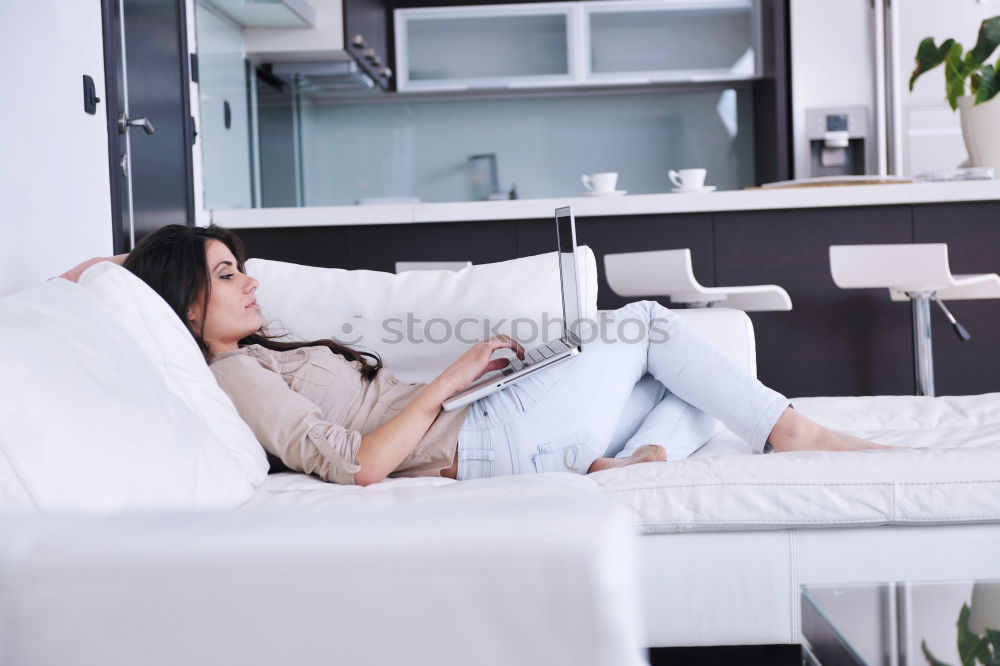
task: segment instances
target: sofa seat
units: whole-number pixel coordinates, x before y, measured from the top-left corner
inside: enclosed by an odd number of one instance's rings
[[[820,423],[880,442],[908,448],[847,453],[805,452],[752,456],[746,443],[721,426],[709,442],[687,460],[663,464],[646,464],[584,476],[561,473],[475,480],[460,483],[444,478],[389,479],[369,487],[333,485],[298,473],[271,475],[244,508],[271,507],[376,506],[486,499],[498,501],[529,498],[540,502],[563,497],[603,494],[629,509],[636,524],[646,533],[674,532],[1000,521],[1000,394],[941,397],[892,396],[793,399],[797,409]]]
[[[823,425],[881,443],[905,448],[846,453],[801,452],[772,455],[749,455],[748,445],[723,427],[704,447],[689,458],[672,465],[643,465],[596,474],[590,477],[610,497],[627,506],[645,532],[766,529],[793,527],[949,523],[1000,520],[1000,393],[946,397],[887,396],[832,398],[804,398],[792,400],[798,410]]]
[[[553,473],[471,480],[460,483],[450,479],[429,477],[388,479],[366,487],[337,485],[300,473],[285,472],[270,475],[257,490],[253,498],[240,508],[247,510],[285,508],[322,509],[328,507],[347,509],[389,508],[405,505],[448,505],[473,501],[500,503],[509,502],[533,501],[541,505],[548,501],[557,501],[589,496],[596,497],[601,495],[601,489],[586,476],[563,473]]]
[[[639,574],[646,644],[652,647],[800,643],[800,584],[959,580],[999,578],[1000,516],[1000,394],[935,398],[896,396],[792,399],[797,409],[823,424],[883,442],[913,447],[892,452],[751,454],[746,444],[722,426],[706,445],[683,462],[643,465],[591,475],[549,474],[455,482],[447,479],[390,479],[366,488],[334,485],[300,474],[271,474],[244,509],[304,507],[359,510],[364,506],[420,505],[447,508],[455,500],[488,498],[517,505],[520,498],[539,508],[584,495],[603,494],[630,511],[634,523],[646,534],[640,540]]]

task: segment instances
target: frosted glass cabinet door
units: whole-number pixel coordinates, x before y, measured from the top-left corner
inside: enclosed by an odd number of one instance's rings
[[[572,3],[544,4],[397,10],[395,14],[398,90],[436,90],[501,87],[515,87],[519,85],[556,85],[573,81],[571,58],[573,35],[571,29]]]
[[[639,81],[701,81],[754,78],[758,72],[757,62],[759,25],[758,14],[754,0],[685,0],[622,0],[583,3],[585,30],[589,37],[587,80],[592,82]]]

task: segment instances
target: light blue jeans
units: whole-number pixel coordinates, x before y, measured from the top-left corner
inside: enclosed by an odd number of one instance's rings
[[[457,478],[464,479],[558,471],[585,473],[597,457],[626,457],[644,443],[664,445],[670,460],[682,459],[705,443],[718,427],[716,419],[760,452],[770,432],[790,401],[765,385],[682,321],[674,312],[653,301],[639,301],[615,310],[607,322],[591,322],[582,326],[583,353],[540,370],[509,387],[474,402],[459,433]]]

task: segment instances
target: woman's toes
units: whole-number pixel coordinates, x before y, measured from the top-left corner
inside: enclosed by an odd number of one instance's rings
[[[652,444],[639,446],[628,458],[599,458],[594,461],[588,470],[589,473],[646,462],[667,461],[667,453],[663,446]]]
[[[644,462],[663,461],[667,461],[667,453],[664,447],[654,444],[647,444],[637,448],[634,453],[630,456],[631,464]]]

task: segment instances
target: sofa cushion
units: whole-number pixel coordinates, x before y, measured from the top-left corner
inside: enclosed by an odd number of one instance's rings
[[[563,495],[599,492],[630,510],[636,523],[647,533],[697,532],[735,530],[779,530],[797,527],[834,527],[1000,521],[1000,393],[987,395],[934,398],[899,396],[794,399],[795,407],[818,422],[884,443],[911,446],[898,450],[845,453],[811,452],[753,455],[748,445],[724,427],[705,447],[685,461],[643,464],[587,475],[553,473],[461,481],[438,478],[390,479],[366,488],[334,486],[300,474],[271,475],[244,509],[377,506],[385,509],[411,502],[429,504],[489,496],[497,498],[532,497],[541,502]],[[842,427],[853,419],[868,430],[852,430]]]
[[[4,508],[71,509],[127,509],[173,507],[237,507],[253,494],[253,484],[211,430],[168,387],[151,361],[91,291],[65,280],[59,279],[0,299],[0,443],[0,497]]]
[[[407,381],[430,381],[474,342],[499,333],[509,334],[528,346],[561,336],[562,305],[556,252],[495,263],[476,265],[455,272],[442,270],[418,271],[395,274],[374,271],[320,268],[255,258],[247,261],[247,272],[261,282],[256,295],[263,315],[272,332],[288,332],[290,339],[307,340],[331,337],[358,348],[376,351],[395,374]],[[597,282],[595,257],[589,247],[581,246],[580,285],[585,317],[596,317]]]
[[[647,532],[762,529],[798,527],[1000,521],[1000,393],[944,397],[890,396],[792,399],[798,411],[828,427],[867,439],[905,448],[844,453],[834,452],[804,452],[752,455],[747,444],[724,428],[690,459],[673,463],[643,465],[590,475],[608,496],[632,509],[636,520]]]
[[[122,326],[156,370],[168,389],[175,395],[208,427],[239,464],[250,482],[255,485],[261,483],[268,473],[266,454],[249,427],[239,415],[230,399],[219,386],[190,332],[162,298],[142,280],[126,269],[111,262],[101,262],[89,268],[80,276],[78,283],[96,297],[108,310],[113,321]]]

